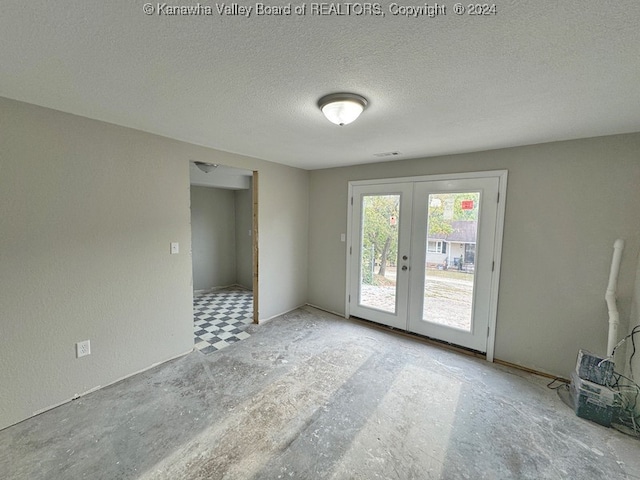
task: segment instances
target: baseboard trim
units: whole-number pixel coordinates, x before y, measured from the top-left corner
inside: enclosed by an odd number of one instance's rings
[[[259,325],[276,318],[287,314],[302,307],[306,305],[307,304],[301,304],[297,306],[286,311],[272,316],[267,318],[260,318],[258,319],[258,323]]]
[[[310,303],[306,303],[305,305],[319,310],[328,313],[335,315],[344,319],[345,317],[346,319],[345,314],[336,312]]]
[[[553,379],[562,382],[567,383],[571,383],[568,379],[534,369],[516,364],[496,358],[494,358],[494,363],[504,366],[512,368],[532,374],[546,378]]]
[[[232,285],[214,287],[207,289],[193,290],[193,294],[195,295],[199,295],[211,293],[214,293],[218,291],[230,288],[236,288],[248,291],[252,291],[251,289],[239,284],[230,284]]]

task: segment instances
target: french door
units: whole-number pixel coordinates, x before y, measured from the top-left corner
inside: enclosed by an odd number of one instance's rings
[[[350,229],[348,300],[347,305],[349,314],[483,352],[492,360],[493,338],[491,326],[495,325],[500,254],[506,185],[506,171],[381,181],[350,183],[352,203]]]

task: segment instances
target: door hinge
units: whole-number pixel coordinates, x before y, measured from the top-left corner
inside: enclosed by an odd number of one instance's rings
[[[497,197],[497,203],[499,203],[500,199],[500,192],[498,192]]]
[[[351,202],[350,202],[352,206],[353,204],[353,197],[351,197]]]
[[[349,250],[350,255],[352,255],[352,247],[350,247]]]
[[[491,270],[493,273],[495,266],[495,261],[493,261],[492,264],[492,270]]]
[[[350,304],[351,300],[351,296],[349,293],[348,297],[348,301]]]
[[[490,335],[490,328],[488,325],[487,330],[487,337],[491,336]]]

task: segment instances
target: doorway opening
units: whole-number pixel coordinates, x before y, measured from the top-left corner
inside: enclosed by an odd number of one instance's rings
[[[190,162],[191,237],[194,345],[202,354],[209,354],[249,337],[248,327],[253,323],[257,323],[258,314],[257,305],[257,187],[258,173],[227,166]]]
[[[352,315],[486,354],[487,359],[491,361],[493,356],[507,171],[486,172],[349,182],[349,238],[346,305],[347,316]]]

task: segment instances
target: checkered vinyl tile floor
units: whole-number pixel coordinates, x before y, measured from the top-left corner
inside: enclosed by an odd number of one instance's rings
[[[245,330],[253,321],[253,296],[251,291],[233,287],[209,293],[194,295],[194,319],[195,347],[204,354],[208,354],[226,347],[250,336]]]

